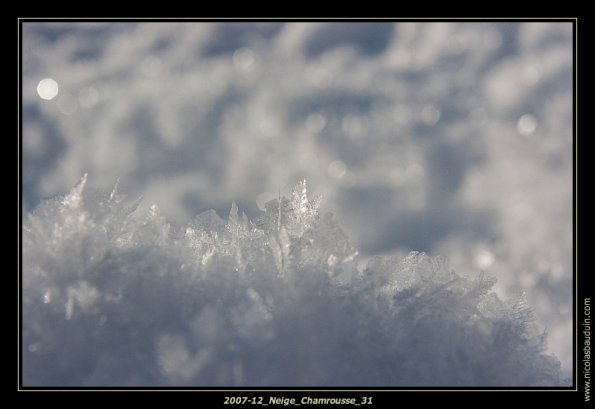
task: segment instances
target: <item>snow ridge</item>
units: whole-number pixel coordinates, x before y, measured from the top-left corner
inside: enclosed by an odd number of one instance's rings
[[[114,188],[110,195],[88,188],[86,174],[67,196],[46,201],[25,219],[23,229],[23,377],[25,386],[403,386],[550,386],[563,384],[558,360],[546,352],[546,334],[540,331],[523,296],[509,304],[501,301],[491,289],[496,279],[480,274],[468,277],[455,274],[445,260],[414,251],[401,260],[394,257],[374,257],[363,270],[357,268],[357,253],[331,214],[319,214],[319,200],[308,199],[305,180],[297,184],[290,199],[280,198],[268,202],[263,215],[251,221],[233,203],[227,221],[209,209],[181,228],[170,225],[153,205],[146,215],[135,215],[140,199],[130,202]]]

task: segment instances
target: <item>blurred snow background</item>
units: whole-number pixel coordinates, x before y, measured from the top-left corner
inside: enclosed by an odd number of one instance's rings
[[[209,207],[226,216],[232,200],[251,217],[281,190],[285,196],[299,179],[306,178],[313,193],[322,195],[325,209],[333,212],[363,256],[419,250],[448,257],[453,268],[461,274],[482,270],[498,278],[497,291],[505,299],[514,299],[524,290],[540,324],[548,328],[550,349],[560,358],[565,375],[572,376],[572,24],[564,23],[121,23],[24,23],[23,28],[23,204],[25,213],[34,209],[42,199],[67,192],[88,171],[93,187],[110,189],[120,177],[120,191],[144,196],[142,207],[157,203],[169,221],[182,224]]]

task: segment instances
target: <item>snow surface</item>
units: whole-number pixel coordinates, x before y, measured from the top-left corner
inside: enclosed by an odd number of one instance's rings
[[[323,196],[325,208],[334,213],[360,254],[356,260],[360,272],[375,254],[402,259],[412,250],[444,255],[458,274],[474,277],[481,270],[499,279],[494,288],[502,300],[517,299],[523,289],[540,325],[548,328],[550,349],[561,360],[564,377],[572,375],[572,24],[562,23],[57,23],[36,22],[23,24],[23,134],[22,147],[24,215],[37,208],[44,199],[66,194],[86,172],[93,187],[109,190],[120,177],[122,189],[134,197],[145,195],[137,210],[144,215],[154,202],[173,226],[187,225],[196,214],[210,208],[224,216],[233,200],[254,220],[267,203],[281,192],[287,197],[296,181],[306,178],[312,191]],[[75,269],[78,261],[54,259],[65,270]],[[74,297],[71,306],[74,320],[80,307]]]
[[[23,379],[26,386],[142,386],[146,385],[295,386],[549,386],[562,384],[559,360],[546,353],[545,333],[537,326],[523,296],[509,304],[501,302],[491,289],[496,279],[480,274],[461,276],[450,269],[444,260],[413,251],[404,258],[375,256],[362,271],[357,268],[356,252],[331,214],[319,214],[317,201],[308,200],[305,180],[294,188],[291,199],[268,201],[264,214],[251,222],[233,202],[228,219],[223,221],[212,209],[199,215],[183,228],[171,227],[154,204],[142,217],[133,217],[139,201],[127,202],[116,190],[106,195],[86,188],[87,175],[67,196],[46,201],[26,220],[23,239],[23,340],[26,347],[23,358]]]

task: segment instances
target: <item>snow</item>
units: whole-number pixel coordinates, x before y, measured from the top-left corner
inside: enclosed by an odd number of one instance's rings
[[[40,223],[45,230],[30,237],[51,237],[61,230],[62,238],[38,253],[48,263],[26,257],[22,262],[62,274],[85,270],[103,257],[123,271],[134,271],[145,259],[154,260],[149,271],[176,270],[167,263],[178,259],[180,272],[206,268],[213,263],[234,263],[257,248],[230,253],[222,262],[213,248],[230,250],[206,232],[217,232],[217,237],[233,237],[218,216],[227,214],[234,199],[238,208],[236,229],[245,228],[243,213],[271,238],[267,248],[275,269],[289,274],[291,250],[283,245],[306,231],[320,246],[309,246],[313,265],[324,264],[330,279],[351,280],[339,272],[352,250],[360,273],[376,254],[400,262],[411,250],[446,256],[457,275],[475,277],[481,269],[499,280],[492,288],[501,300],[515,300],[523,290],[540,328],[548,327],[549,350],[561,360],[564,378],[572,376],[572,25],[568,23],[321,23],[50,23],[38,21],[23,23],[22,192],[25,219],[34,210],[39,218],[46,199],[65,195],[86,172],[93,187],[108,192],[118,179],[131,198],[145,197],[122,213],[148,215],[154,203],[153,221],[127,220],[106,229],[104,217],[117,218],[106,195],[87,201],[88,213],[65,210]],[[335,220],[316,215],[331,231],[339,220],[344,235],[328,235],[299,223],[312,223],[308,211],[296,216],[295,224],[278,229],[279,205],[268,205],[270,220],[260,214],[271,200],[284,196],[292,203],[291,186],[305,178],[309,189],[324,197],[324,208],[337,216]],[[93,287],[103,295],[106,290],[86,278],[88,286],[71,282],[59,292],[37,282],[38,302],[58,309],[50,333],[75,322],[81,309],[92,309]],[[187,374],[206,368],[214,355],[194,349],[195,343],[171,329],[158,341],[138,344],[143,357],[171,343],[178,352],[163,359],[168,362],[192,357]],[[181,240],[188,228],[200,255],[193,263],[162,229],[166,226]],[[248,375],[233,362],[224,370],[248,381]],[[129,246],[125,256],[104,255],[115,246]],[[201,322],[209,322],[220,313],[213,305]],[[34,339],[28,350],[40,351]],[[79,355],[78,366],[88,365]],[[115,279],[114,288],[126,285]],[[30,248],[43,249],[43,241]],[[206,209],[214,211],[194,218]]]
[[[531,386],[565,385],[557,358],[547,352],[545,335],[533,317],[524,295],[507,304],[491,290],[496,280],[481,273],[463,277],[449,268],[444,258],[433,258],[415,251],[404,257],[373,257],[364,269],[357,269],[357,253],[331,214],[319,214],[319,202],[308,198],[305,180],[296,184],[291,197],[268,201],[264,215],[251,222],[233,203],[226,221],[211,210],[200,214],[186,226],[176,227],[168,223],[154,204],[145,214],[135,215],[139,200],[130,203],[114,189],[110,194],[87,188],[87,174],[66,197],[47,200],[25,220],[23,240],[23,377],[26,386]]]

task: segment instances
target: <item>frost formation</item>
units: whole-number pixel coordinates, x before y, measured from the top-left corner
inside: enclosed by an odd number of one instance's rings
[[[305,180],[296,186],[291,197],[268,202],[263,216],[251,221],[233,203],[228,219],[223,221],[212,209],[201,214],[182,229],[169,224],[154,205],[144,217],[133,214],[141,200],[130,203],[115,190],[105,195],[86,187],[87,175],[66,197],[46,201],[24,221],[22,289],[23,323],[23,381],[25,386],[479,386],[550,386],[563,384],[558,360],[546,352],[546,334],[540,331],[523,296],[508,305],[491,292],[495,279],[480,274],[466,278],[449,269],[444,259],[413,252],[401,260],[394,257],[374,257],[363,270],[357,269],[357,253],[331,214],[320,214],[318,201],[308,199]]]

